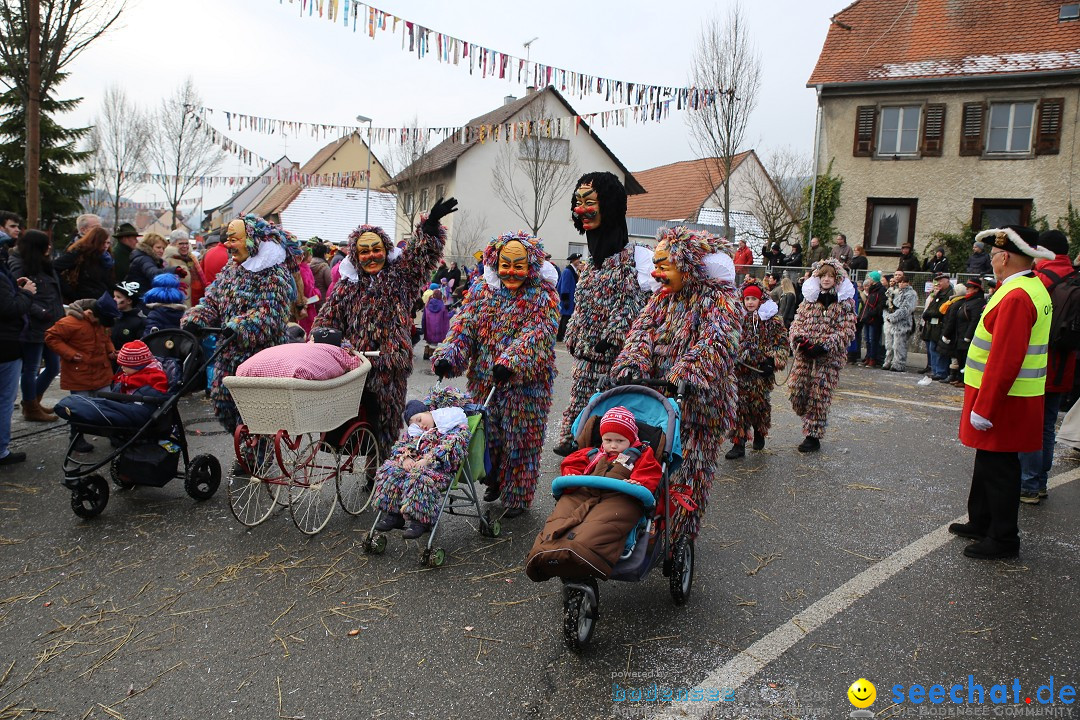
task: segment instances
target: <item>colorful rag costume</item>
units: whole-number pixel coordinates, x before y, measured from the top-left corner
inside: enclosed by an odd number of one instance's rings
[[[688,486],[697,509],[691,514],[682,509],[676,520],[676,528],[684,527],[691,536],[696,536],[705,511],[722,443],[732,429],[736,413],[735,371],[740,337],[741,314],[735,285],[734,265],[725,242],[707,233],[679,227],[659,231],[657,255],[665,248],[671,263],[682,273],[682,286],[676,290],[667,285],[653,295],[631,326],[628,338],[611,371],[615,379],[639,377],[687,384],[691,387],[682,404],[681,437],[684,457],[672,484]]]
[[[856,290],[838,260],[828,259],[814,264],[812,276],[803,283],[803,299],[789,330],[790,343],[795,351],[793,365],[789,378],[790,398],[794,412],[802,418],[804,436],[819,439],[824,436],[832,392],[838,383],[840,370],[846,362],[846,349],[854,336],[856,319],[853,298]],[[836,273],[837,284],[834,290],[827,292],[820,289],[820,274],[822,266],[831,265]]]
[[[395,443],[388,458],[377,471],[372,495],[375,505],[381,512],[402,515],[430,527],[437,519],[442,496],[455,477],[461,463],[467,454],[471,435],[463,408],[467,401],[464,395],[452,388],[433,389],[422,401],[432,414],[436,427],[417,435],[411,427],[402,438]],[[429,459],[428,464],[407,470],[401,465],[404,459],[422,460]]]
[[[351,233],[348,254],[338,265],[340,277],[320,309],[311,329],[336,328],[357,351],[378,350],[379,356],[371,358],[372,368],[367,377],[363,404],[369,419],[377,429],[376,434],[382,456],[386,457],[400,429],[408,380],[413,366],[413,306],[419,297],[422,282],[431,275],[442,253],[446,237],[445,227],[439,226],[437,234],[429,234],[423,230],[427,215],[421,217],[414,233],[402,250],[395,247],[381,227],[362,225]],[[360,266],[356,241],[366,233],[373,233],[382,239],[387,258],[385,265],[375,273],[365,272]]]
[[[573,370],[570,401],[563,413],[559,431],[559,444],[572,449],[572,424],[602,380],[608,376],[612,363],[622,347],[630,326],[658,284],[651,279],[652,255],[650,248],[629,242],[626,221],[626,191],[612,173],[590,173],[579,179],[578,185],[591,184],[599,198],[601,226],[594,230],[585,230],[580,215],[572,204],[574,225],[579,232],[586,234],[590,256],[577,281],[574,296],[574,307],[566,328],[565,339],[567,350],[576,360]]]
[[[736,370],[736,377],[738,385],[738,402],[735,421],[731,435],[732,443],[743,444],[756,432],[761,438],[766,437],[771,426],[771,407],[770,396],[774,383],[773,370],[786,363],[789,353],[787,329],[778,313],[778,305],[767,297],[753,314],[748,312],[743,316]]]
[[[491,484],[501,488],[501,503],[506,508],[528,508],[539,478],[540,460],[555,374],[554,344],[558,326],[558,298],[554,282],[543,277],[544,252],[540,240],[521,232],[501,236],[492,240],[484,252],[485,274],[469,289],[463,306],[454,316],[447,339],[433,352],[432,363],[438,373],[440,362],[448,363],[450,375],[467,374],[469,395],[481,402],[495,386],[495,396],[489,406],[488,440],[494,469],[489,478]],[[496,271],[501,249],[513,241],[523,245],[528,259],[528,274],[521,286],[512,290],[503,283]],[[506,367],[513,373],[502,382],[495,379]]]
[[[239,417],[235,404],[223,382],[224,377],[234,374],[239,364],[259,351],[286,342],[285,330],[296,291],[289,265],[295,262],[296,248],[289,247],[287,239],[277,228],[260,217],[250,214],[242,217],[247,233],[248,258],[241,263],[231,260],[218,274],[214,281],[206,290],[201,303],[187,310],[181,321],[181,327],[199,326],[221,328],[235,332],[235,337],[215,360],[211,396],[215,414],[227,431],[233,433],[238,423]]]

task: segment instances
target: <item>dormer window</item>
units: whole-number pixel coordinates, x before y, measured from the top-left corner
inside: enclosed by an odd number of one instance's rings
[[[1061,6],[1059,13],[1059,22],[1078,20],[1080,20],[1080,3],[1066,3]]]

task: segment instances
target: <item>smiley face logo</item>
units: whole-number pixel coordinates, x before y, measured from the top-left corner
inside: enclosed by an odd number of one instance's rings
[[[849,688],[847,692],[849,700],[854,707],[861,709],[867,708],[875,702],[876,698],[876,688],[872,683],[864,678],[860,678],[853,683]]]

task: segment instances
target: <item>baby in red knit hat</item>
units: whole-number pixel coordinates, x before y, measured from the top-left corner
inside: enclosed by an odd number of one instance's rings
[[[602,487],[584,486],[565,492],[560,498],[537,538],[526,560],[526,574],[535,581],[542,581],[554,576],[569,578],[592,577],[607,577],[624,550],[628,534],[641,519],[644,509],[641,500],[618,490]],[[610,409],[602,416],[600,424],[601,446],[579,449],[565,458],[561,466],[562,475],[584,475],[610,478],[643,486],[655,495],[662,475],[662,469],[651,448],[640,441],[635,417],[626,407],[617,406]]]
[[[117,356],[117,363],[121,369],[113,377],[113,391],[133,395],[138,388],[149,387],[163,394],[168,393],[168,379],[161,365],[144,342],[139,339],[123,344]]]

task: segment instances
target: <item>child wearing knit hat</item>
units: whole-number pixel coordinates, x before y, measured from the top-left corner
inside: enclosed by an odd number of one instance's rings
[[[623,492],[592,487],[579,487],[562,495],[537,538],[526,560],[526,574],[535,581],[543,581],[555,576],[572,578],[589,577],[607,577],[623,551],[628,534],[643,516],[643,506],[641,501]],[[614,406],[603,415],[600,422],[601,446],[579,449],[565,458],[561,466],[562,475],[586,475],[610,478],[641,485],[655,494],[662,475],[662,469],[651,448],[640,441],[635,417],[626,407]],[[561,562],[558,558],[567,556],[569,550],[570,562]]]
[[[73,394],[57,403],[54,410],[58,416],[75,423],[117,427],[138,427],[146,423],[158,405],[139,402],[120,402],[112,399]],[[114,375],[111,387],[112,392],[151,398],[162,398],[168,394],[168,379],[161,365],[144,342],[136,340],[124,344],[117,354],[116,360],[120,370]],[[85,452],[76,446],[76,451]]]

